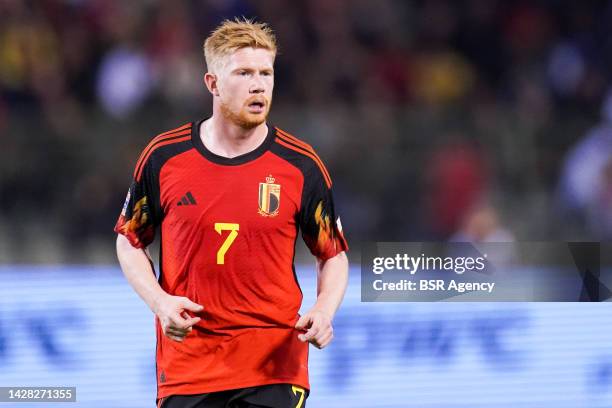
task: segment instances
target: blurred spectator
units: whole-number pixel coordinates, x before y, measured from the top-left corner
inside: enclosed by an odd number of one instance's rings
[[[110,115],[121,118],[125,118],[143,103],[150,92],[153,85],[149,62],[142,53],[122,47],[106,54],[101,65],[97,85],[97,92],[101,105]]]
[[[467,213],[461,224],[461,228],[452,236],[450,240],[456,242],[492,243],[503,242],[513,242],[515,239],[512,233],[502,225],[498,212],[492,205],[484,203],[477,205]]]
[[[612,217],[612,209],[610,205],[610,168],[612,161],[612,87],[604,102],[602,110],[602,122],[593,128],[568,152],[563,169],[558,192],[562,211],[567,214],[574,214],[584,218],[589,228],[600,239],[612,237],[612,225],[610,221]]]
[[[601,170],[600,180],[601,182],[598,189],[592,207],[588,210],[590,226],[595,233],[598,234],[601,240],[612,240],[612,153]]]
[[[465,215],[483,196],[488,189],[488,183],[490,178],[488,166],[482,152],[462,140],[462,136],[452,135],[458,139],[444,145],[434,152],[429,160],[425,175],[427,182],[427,213],[435,236],[446,238],[455,230]]]
[[[516,262],[516,250],[514,242],[515,238],[512,232],[504,226],[498,211],[493,204],[487,201],[482,201],[474,206],[465,216],[458,231],[451,236],[449,242],[464,242],[474,244],[474,246],[455,246],[451,247],[456,256],[486,256],[487,262],[495,267],[494,272],[496,275],[510,272],[506,267]]]

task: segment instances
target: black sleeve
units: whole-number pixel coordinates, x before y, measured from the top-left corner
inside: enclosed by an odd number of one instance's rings
[[[145,163],[138,163],[134,175],[133,179],[120,215],[114,228],[115,232],[126,236],[132,245],[137,248],[145,248],[154,240],[156,227],[161,223],[161,208],[159,196],[159,185],[157,175],[153,168],[151,156]]]
[[[303,238],[313,255],[319,259],[326,260],[335,256],[339,253],[348,249],[347,243],[343,235],[340,219],[335,212],[331,188],[331,180],[325,168],[321,168],[313,162],[304,170],[304,184],[302,194],[300,217],[300,226]]]

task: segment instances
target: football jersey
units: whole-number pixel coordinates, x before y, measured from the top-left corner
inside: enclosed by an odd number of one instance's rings
[[[137,163],[129,192],[114,231],[126,236],[134,247],[143,248],[153,242],[157,229],[161,236],[159,282],[164,291],[174,296],[184,296],[204,306],[200,320],[182,343],[167,339],[156,317],[157,347],[156,354],[158,398],[176,394],[195,394],[277,383],[289,383],[308,388],[308,344],[298,340],[299,331],[295,329],[302,298],[293,263],[298,230],[314,256],[324,261],[348,249],[335,211],[331,190],[332,181],[325,167],[311,146],[281,130],[271,126],[263,143],[253,151],[234,158],[219,157],[205,147],[199,135],[200,122],[187,124],[155,137],[143,151]]]

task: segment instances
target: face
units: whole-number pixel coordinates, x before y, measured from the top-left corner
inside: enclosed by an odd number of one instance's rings
[[[274,53],[268,50],[256,48],[243,48],[226,57],[212,82],[207,79],[207,84],[212,93],[217,97],[223,116],[235,124],[246,129],[251,129],[265,122],[271,106],[274,77],[273,65],[274,61]]]

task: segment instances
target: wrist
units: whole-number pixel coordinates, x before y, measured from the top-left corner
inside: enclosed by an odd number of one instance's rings
[[[152,312],[157,315],[163,302],[163,300],[167,295],[164,291],[160,291],[154,295],[152,299],[151,304],[149,305]]]
[[[311,311],[315,312],[320,313],[327,317],[330,321],[333,320],[334,314],[334,312],[330,310],[323,305],[319,305],[315,304]]]

